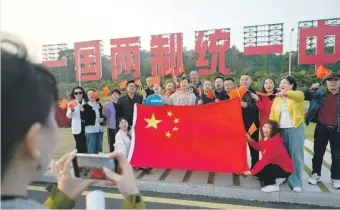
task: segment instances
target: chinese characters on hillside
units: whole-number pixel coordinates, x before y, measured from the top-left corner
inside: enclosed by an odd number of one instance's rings
[[[301,65],[317,65],[340,62],[340,18],[324,20],[299,22],[298,27],[298,63]],[[196,54],[196,67],[200,75],[206,75],[217,72],[224,75],[228,75],[230,71],[227,60],[227,54],[230,48],[231,42],[231,30],[228,28],[205,30],[195,32],[195,41],[194,50]],[[177,76],[181,73],[181,68],[183,64],[183,33],[170,33],[172,34],[151,35],[150,43],[151,63],[151,72],[152,76],[164,76],[172,69],[173,74]],[[112,80],[116,80],[121,75],[129,75],[133,78],[140,78],[141,66],[141,57],[140,50],[141,46],[140,37],[130,37],[126,38],[115,38],[110,40],[111,54],[111,76]],[[282,22],[276,24],[272,24],[244,27],[244,55],[283,54],[283,34],[284,27]],[[77,42],[74,45],[76,81],[91,81],[100,80],[102,76],[102,45],[100,39],[95,41]],[[43,63],[50,67],[55,67],[59,63],[47,61]],[[62,65],[65,66],[65,62],[58,62]]]

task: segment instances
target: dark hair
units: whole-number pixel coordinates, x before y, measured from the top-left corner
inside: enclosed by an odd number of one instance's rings
[[[274,85],[273,90],[273,94],[277,93],[275,80],[269,77],[268,77],[264,80],[262,90],[262,93],[267,93],[267,92],[264,86],[265,86],[265,81],[269,79],[273,81]],[[274,95],[269,95],[269,98],[271,101],[277,97]]]
[[[221,76],[217,76],[216,78],[215,76],[214,82],[218,79],[222,79],[220,80],[224,81],[224,78]]]
[[[183,77],[182,76],[181,81],[186,80],[188,81],[189,84],[190,82],[189,78],[185,77]]]
[[[245,74],[241,74],[241,78],[243,76],[250,76],[248,77],[252,78],[251,74],[247,73],[243,73]]]
[[[31,63],[27,58],[27,51],[24,45],[11,40],[3,39],[1,40],[1,122],[2,120],[1,128],[2,131],[1,136],[1,174],[3,179],[5,173],[17,150],[30,128],[35,123],[40,123],[45,126],[48,125],[48,120],[51,112],[57,103],[58,95],[56,81],[53,75],[44,67],[40,65]],[[14,55],[6,50],[4,43],[14,46],[18,52]],[[15,90],[15,96],[12,94]]]
[[[130,130],[131,126],[130,124],[129,126],[129,123],[126,118],[122,117],[117,119],[119,120],[117,121],[118,123],[117,127],[119,127],[120,122],[124,120],[128,123],[128,130]]]
[[[283,79],[286,79],[292,86],[293,84],[292,90],[294,90],[294,92],[297,88],[297,82],[292,76],[288,75],[283,77],[280,79],[280,83]]]
[[[135,84],[135,80],[131,80],[127,82],[126,87],[131,83]]]
[[[121,95],[121,91],[118,89],[112,89],[111,92],[111,96],[115,91],[118,95],[119,93],[119,97]]]
[[[270,133],[270,138],[274,137],[278,132],[279,134],[279,125],[276,121],[272,120],[269,120],[265,121],[263,125],[265,125],[266,124],[271,126],[272,130],[271,135]],[[262,135],[263,136],[262,126],[261,129],[260,128]]]
[[[195,85],[191,84],[189,86],[189,90],[191,88],[196,97],[200,96],[199,95],[198,91]]]
[[[84,88],[81,87],[81,86],[77,86],[72,89],[70,95],[69,93],[69,97],[72,101],[72,99],[75,99],[75,95],[73,94],[75,94],[75,90],[78,89],[80,89],[83,95],[83,99],[85,99],[86,95],[85,97],[85,92]]]
[[[234,83],[235,82],[233,78],[225,78],[224,81],[232,81]]]

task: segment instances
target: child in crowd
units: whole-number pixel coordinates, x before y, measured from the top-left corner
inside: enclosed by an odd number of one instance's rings
[[[285,147],[284,148],[283,140],[280,136],[279,131],[279,126],[277,122],[272,120],[267,120],[264,124],[262,128],[262,133],[263,139],[259,142],[252,140],[249,134],[247,134],[247,140],[252,147],[257,150],[262,152],[262,158],[255,165],[250,171],[246,171],[243,175],[251,175],[259,177],[260,182],[265,186],[260,189],[264,192],[274,192],[279,191],[279,185],[283,183],[291,174],[294,170],[293,163]]]

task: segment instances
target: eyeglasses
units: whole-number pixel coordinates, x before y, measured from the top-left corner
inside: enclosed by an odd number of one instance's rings
[[[82,92],[74,92],[74,95],[82,95]]]

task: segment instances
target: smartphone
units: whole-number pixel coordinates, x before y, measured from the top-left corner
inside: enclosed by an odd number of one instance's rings
[[[109,157],[107,156],[109,155],[97,154],[86,154],[78,153],[75,157],[72,162],[73,163],[74,175],[81,178],[86,179],[92,179],[107,180],[107,178],[104,173],[102,169],[104,167],[106,167],[118,173],[120,172],[119,167],[118,161]]]

